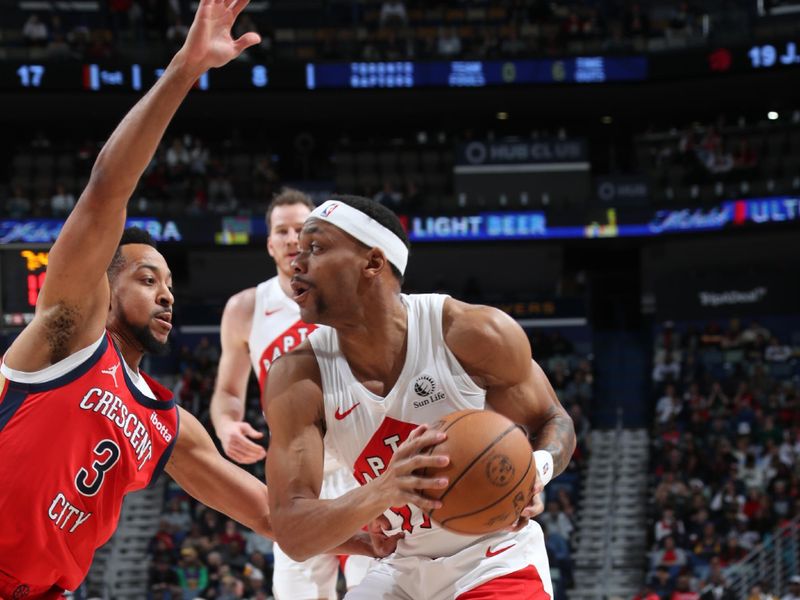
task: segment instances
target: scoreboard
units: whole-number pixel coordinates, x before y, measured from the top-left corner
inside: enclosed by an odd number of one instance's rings
[[[2,247],[0,251],[0,312],[2,319],[0,325],[8,327],[20,327],[30,322],[33,316],[38,296],[44,284],[48,259],[49,246],[19,246],[15,245]]]

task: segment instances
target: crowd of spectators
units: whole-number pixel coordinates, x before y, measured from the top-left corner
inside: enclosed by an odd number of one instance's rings
[[[648,593],[664,600],[692,600],[708,594],[717,600],[729,597],[729,580],[738,562],[767,539],[773,531],[800,513],[800,396],[798,389],[800,352],[782,330],[772,332],[754,320],[746,326],[734,318],[726,328],[712,322],[701,328],[666,324],[657,336],[652,377],[656,400],[652,458],[654,489],[652,500],[654,519]],[[764,594],[782,592],[764,582],[761,587]]]
[[[130,214],[150,215],[189,216],[203,214],[257,214],[263,211],[273,194],[280,186],[276,155],[267,153],[257,144],[244,145],[231,138],[211,145],[199,137],[187,134],[168,137],[162,142],[141,178],[129,204]],[[5,185],[0,179],[0,193],[8,200],[0,204],[0,218],[52,217],[66,218],[88,181],[92,165],[103,143],[95,140],[86,140],[80,143],[52,142],[40,134],[28,144],[20,147],[10,166]]]
[[[577,437],[577,446],[568,469],[546,487],[545,510],[537,519],[545,532],[546,544],[554,587],[555,600],[566,600],[566,589],[573,587],[573,566],[574,536],[577,519],[577,503],[580,489],[581,477],[588,461],[590,424],[588,417],[592,408],[593,390],[593,369],[590,355],[558,330],[534,330],[529,334],[534,357],[544,370],[560,401],[573,419]]]
[[[641,51],[703,41],[709,33],[706,2],[655,3],[603,1],[590,3],[573,0],[546,2],[539,0],[465,0],[456,4],[415,0],[330,0],[298,6],[278,2],[244,13],[235,32],[259,31],[263,43],[247,52],[249,58],[262,61],[324,59],[353,60],[388,60],[468,58],[472,59],[612,51]],[[25,46],[47,58],[104,59],[118,57],[131,49],[151,53],[154,45],[160,46],[164,57],[182,43],[192,17],[189,3],[182,0],[111,0],[92,13],[21,13],[20,37],[7,36],[3,44]]]
[[[800,110],[766,113],[757,118],[742,116],[733,121],[721,116],[713,122],[697,122],[668,130],[653,130],[638,136],[635,144],[637,156],[637,171],[648,174],[654,190],[685,204],[687,199],[718,200],[720,196],[729,197],[751,194],[755,196],[782,193],[795,193],[800,187]]]
[[[245,598],[260,600],[271,598],[272,561],[272,543],[192,499],[170,480],[165,491],[164,508],[159,527],[149,546],[149,569],[148,594],[152,600],[203,599],[231,600]],[[180,348],[177,359],[179,372],[173,391],[180,405],[197,416],[215,440],[208,412],[220,353],[217,343],[203,336],[191,348],[185,345]],[[265,424],[258,403],[257,382],[251,380],[247,396],[246,419],[257,428],[265,431]],[[244,466],[263,482],[264,478],[263,464]]]
[[[272,543],[243,529],[222,515],[196,502],[171,481],[167,485],[160,525],[149,546],[149,598],[155,600],[204,598],[222,600],[271,598]],[[537,518],[547,532],[547,548],[551,563],[557,599],[564,600],[567,587],[571,586],[572,566],[570,541],[574,531],[581,472],[584,468],[588,450],[589,423],[586,415],[592,400],[592,368],[590,360],[576,350],[572,342],[558,331],[546,333],[537,330],[530,336],[535,356],[549,376],[560,399],[574,419],[578,436],[578,449],[567,471],[548,486],[546,511]],[[182,407],[196,415],[214,437],[208,411],[219,357],[217,342],[202,336],[192,346],[182,345],[177,356],[179,372],[174,388],[175,396]],[[257,382],[252,378],[247,392],[246,419],[259,430],[267,429],[259,406]],[[246,466],[257,478],[264,479],[263,464]]]

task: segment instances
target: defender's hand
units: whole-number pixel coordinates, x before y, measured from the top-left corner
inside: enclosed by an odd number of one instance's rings
[[[231,30],[236,19],[249,2],[249,0],[200,0],[198,8],[185,42],[178,55],[183,58],[187,65],[197,70],[199,75],[211,68],[221,67],[237,57],[247,48],[260,43],[261,39],[257,33],[249,32],[234,40],[231,35]]]

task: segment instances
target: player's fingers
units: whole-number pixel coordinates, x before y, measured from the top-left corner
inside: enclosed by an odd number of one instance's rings
[[[418,438],[420,436],[428,430],[427,424],[423,424],[418,426],[413,430],[410,433],[408,437],[404,443],[407,443],[414,439]]]
[[[255,444],[246,438],[242,437],[235,440],[232,445],[232,449],[236,452],[242,461],[254,462],[255,461],[265,457],[266,453],[263,447]]]
[[[508,531],[517,532],[524,528],[528,525],[530,519],[521,515],[516,522],[512,527],[508,528]]]
[[[430,489],[441,489],[446,488],[449,483],[448,479],[443,477],[433,478],[409,476],[400,478],[400,484],[405,488],[410,488],[415,490]]]
[[[449,464],[449,457],[446,455],[418,455],[420,454],[407,458],[403,463],[402,466],[403,471],[412,472],[420,469],[429,468],[440,468]]]
[[[263,438],[264,434],[255,429],[248,423],[243,423],[242,429],[242,433],[250,438],[259,439]]]
[[[249,0],[233,0],[229,6],[231,9],[235,19],[244,9],[249,4]]]
[[[236,52],[239,53],[252,46],[259,44],[261,41],[260,35],[254,32],[249,32],[244,34],[236,40],[234,42],[234,47]]]
[[[417,453],[430,446],[434,446],[443,442],[447,437],[445,433],[437,431],[426,431],[413,438],[409,437],[398,449],[398,453],[402,452],[404,456],[409,456]]]
[[[441,501],[431,499],[421,495],[408,493],[404,501],[406,504],[414,504],[422,510],[426,512],[439,509],[442,505]]]

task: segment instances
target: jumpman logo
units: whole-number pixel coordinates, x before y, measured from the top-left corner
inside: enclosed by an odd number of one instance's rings
[[[117,371],[120,367],[120,363],[118,363],[113,366],[107,369],[101,369],[101,373],[109,375],[113,378],[114,382],[115,388],[118,387],[116,376]]]

